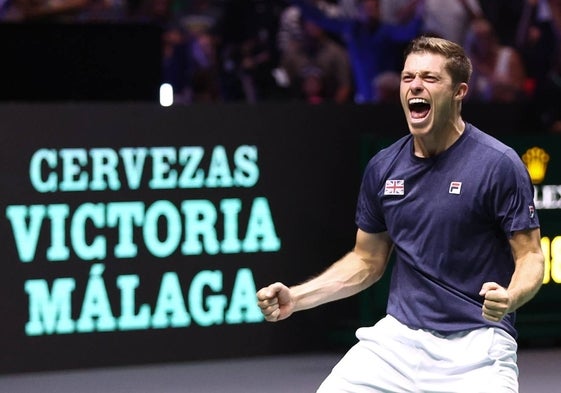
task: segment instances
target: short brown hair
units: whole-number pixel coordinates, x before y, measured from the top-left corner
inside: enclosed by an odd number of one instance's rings
[[[420,36],[411,41],[405,50],[404,55],[405,60],[411,53],[423,53],[425,52],[442,55],[447,59],[446,68],[450,75],[454,84],[461,83],[468,83],[472,72],[472,65],[463,48],[459,45],[451,41],[442,38],[429,36]]]

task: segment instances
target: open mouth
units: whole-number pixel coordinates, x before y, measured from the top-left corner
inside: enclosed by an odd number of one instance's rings
[[[410,112],[413,119],[422,119],[426,117],[430,111],[431,107],[429,102],[427,100],[420,98],[411,98],[408,102]]]

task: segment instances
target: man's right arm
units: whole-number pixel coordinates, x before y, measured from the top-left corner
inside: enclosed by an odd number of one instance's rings
[[[277,282],[259,290],[257,294],[258,303],[267,321],[277,321],[288,318],[294,312],[312,308],[330,302],[351,296],[369,287],[381,278],[387,266],[393,245],[391,240],[386,232],[371,234],[358,229],[354,249],[332,265],[321,274],[314,278],[301,284],[289,288],[283,284]]]

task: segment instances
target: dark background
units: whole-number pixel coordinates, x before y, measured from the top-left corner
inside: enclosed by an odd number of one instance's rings
[[[123,23],[86,23],[80,24],[58,23],[0,23],[0,48],[2,48],[2,59],[0,69],[0,101],[145,101],[158,102],[159,88],[161,81],[161,28],[155,24]]]

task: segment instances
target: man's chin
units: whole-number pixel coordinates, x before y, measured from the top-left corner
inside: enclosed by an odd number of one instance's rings
[[[428,118],[425,118],[420,120],[418,119],[412,120],[410,119],[408,123],[410,132],[415,135],[416,134],[423,134],[429,130],[430,128],[430,122]]]

